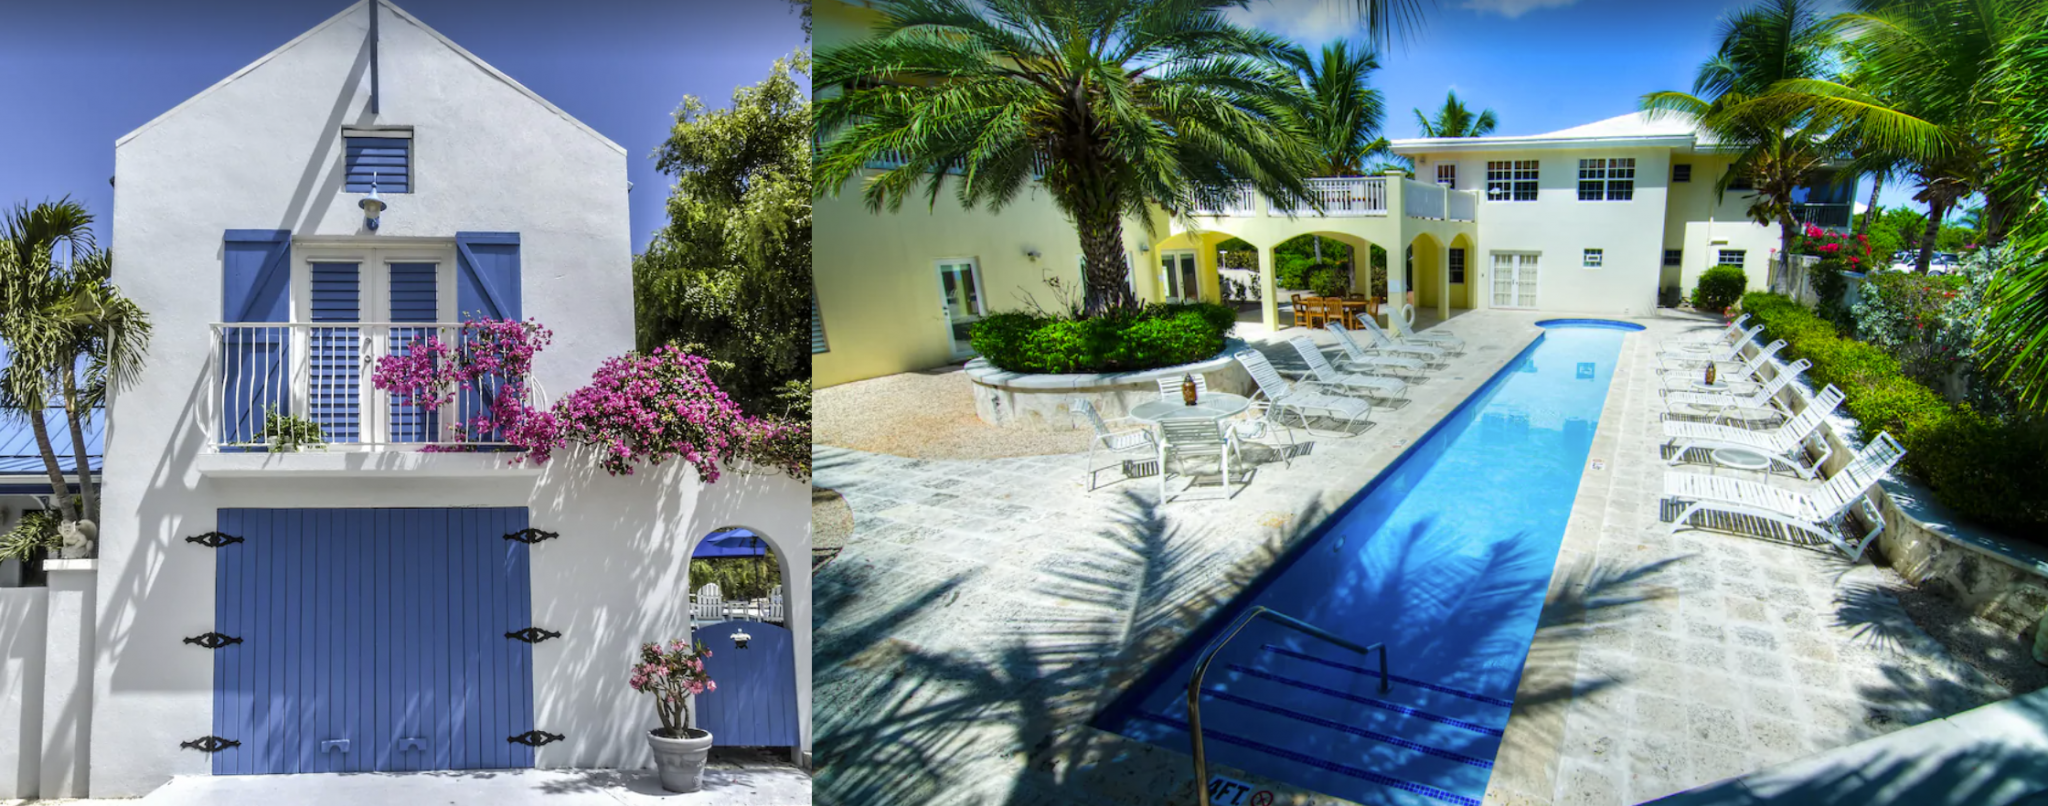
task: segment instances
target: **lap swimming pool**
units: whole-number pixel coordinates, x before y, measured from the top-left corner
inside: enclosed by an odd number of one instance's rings
[[[1094,726],[1177,751],[1190,752],[1185,687],[1198,657],[1220,630],[1256,605],[1269,608],[1361,644],[1385,643],[1391,689],[1381,693],[1378,660],[1267,621],[1252,621],[1211,662],[1203,684],[1201,716],[1211,774],[1222,764],[1360,803],[1479,805],[1492,769],[1622,341],[1633,325],[1595,320],[1549,320],[1546,333],[1329,519],[1319,534],[1301,543],[1099,716]]]

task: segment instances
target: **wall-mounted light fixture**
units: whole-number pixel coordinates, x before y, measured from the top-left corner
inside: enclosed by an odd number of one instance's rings
[[[1023,253],[1029,260],[1038,260],[1041,256],[1040,250],[1027,246],[1023,248]]]
[[[1150,251],[1148,243],[1143,242],[1138,243],[1138,251],[1141,253],[1147,253]]]
[[[370,191],[367,196],[359,201],[359,207],[364,211],[366,227],[374,232],[379,227],[381,212],[388,206],[378,193],[374,175]]]
[[[742,629],[734,632],[731,636],[736,649],[746,649],[752,637]]]

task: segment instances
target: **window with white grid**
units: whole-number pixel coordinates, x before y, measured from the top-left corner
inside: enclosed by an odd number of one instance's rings
[[[1538,174],[1538,160],[1514,160],[1510,161],[1488,161],[1487,166],[1487,199],[1493,201],[1533,201],[1537,199]]]
[[[1718,250],[1717,265],[1742,267],[1745,262],[1746,250],[1736,250],[1725,249]]]
[[[1663,257],[1663,266],[1667,267],[1682,266],[1682,249],[1665,249]]]
[[[1583,259],[1582,266],[1585,268],[1601,268],[1604,261],[1604,250],[1599,248],[1588,248],[1583,250]]]
[[[1635,158],[1595,158],[1579,160],[1578,197],[1580,201],[1632,201],[1635,172]]]
[[[1436,167],[1436,182],[1440,185],[1455,188],[1456,184],[1456,163],[1440,164]]]

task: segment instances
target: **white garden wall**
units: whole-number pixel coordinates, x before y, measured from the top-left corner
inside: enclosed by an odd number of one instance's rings
[[[46,639],[47,591],[41,587],[0,589],[0,799],[36,797],[39,791],[44,663],[47,650]]]
[[[693,541],[723,526],[746,526],[769,539],[785,561],[790,623],[796,628],[803,745],[809,747],[809,524],[803,484],[785,477],[730,475],[708,487],[678,464],[618,479],[593,470],[584,456],[562,455],[541,473],[508,467],[488,454],[225,456],[207,454],[210,325],[222,316],[222,234],[229,229],[289,228],[296,237],[378,242],[450,238],[457,230],[521,233],[524,312],[555,330],[556,340],[535,365],[541,387],[558,396],[583,384],[602,359],[633,347],[625,152],[386,6],[381,23],[381,115],[368,113],[367,7],[360,4],[121,140],[116,149],[115,282],[155,318],[148,366],[113,403],[108,439],[89,794],[96,797],[143,795],[175,775],[208,773],[209,756],[177,745],[211,733],[213,656],[179,640],[213,628],[215,551],[183,541],[214,528],[218,508],[527,506],[535,526],[562,534],[532,549],[534,622],[565,634],[534,647],[537,727],[569,737],[536,753],[539,766],[642,766],[649,762],[640,730],[654,723],[651,707],[624,686],[624,671],[639,641],[682,636],[687,628],[687,558]],[[378,233],[363,229],[357,194],[343,192],[339,128],[370,123],[414,126],[414,193],[391,196]]]

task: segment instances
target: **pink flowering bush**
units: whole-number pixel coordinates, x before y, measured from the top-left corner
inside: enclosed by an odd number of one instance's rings
[[[534,356],[551,342],[552,332],[534,321],[481,320],[464,322],[457,330],[455,345],[446,344],[434,333],[398,344],[407,337],[404,329],[394,329],[392,353],[379,358],[373,370],[373,386],[391,394],[394,407],[413,407],[425,412],[437,410],[460,398],[466,402],[457,408],[468,418],[447,425],[451,443],[508,442],[514,444],[551,437],[556,430],[549,414],[531,407],[528,381]],[[427,451],[463,449],[429,445]]]
[[[654,465],[677,458],[692,464],[707,483],[719,479],[721,464],[741,457],[805,478],[809,473],[808,427],[752,417],[742,412],[708,376],[709,361],[668,344],[648,354],[634,353],[604,361],[590,384],[567,395],[553,409],[554,442],[532,446],[530,456],[537,462],[546,462],[554,449],[574,444],[589,447],[600,453],[599,466],[614,475],[629,475],[639,463]]]
[[[715,691],[717,686],[704,669],[703,660],[713,654],[700,643],[687,643],[678,639],[664,646],[659,643],[644,643],[640,651],[640,661],[631,668],[630,687],[635,691],[654,695],[662,727],[656,735],[672,739],[694,738],[703,735],[704,731],[689,727],[689,696]]]

